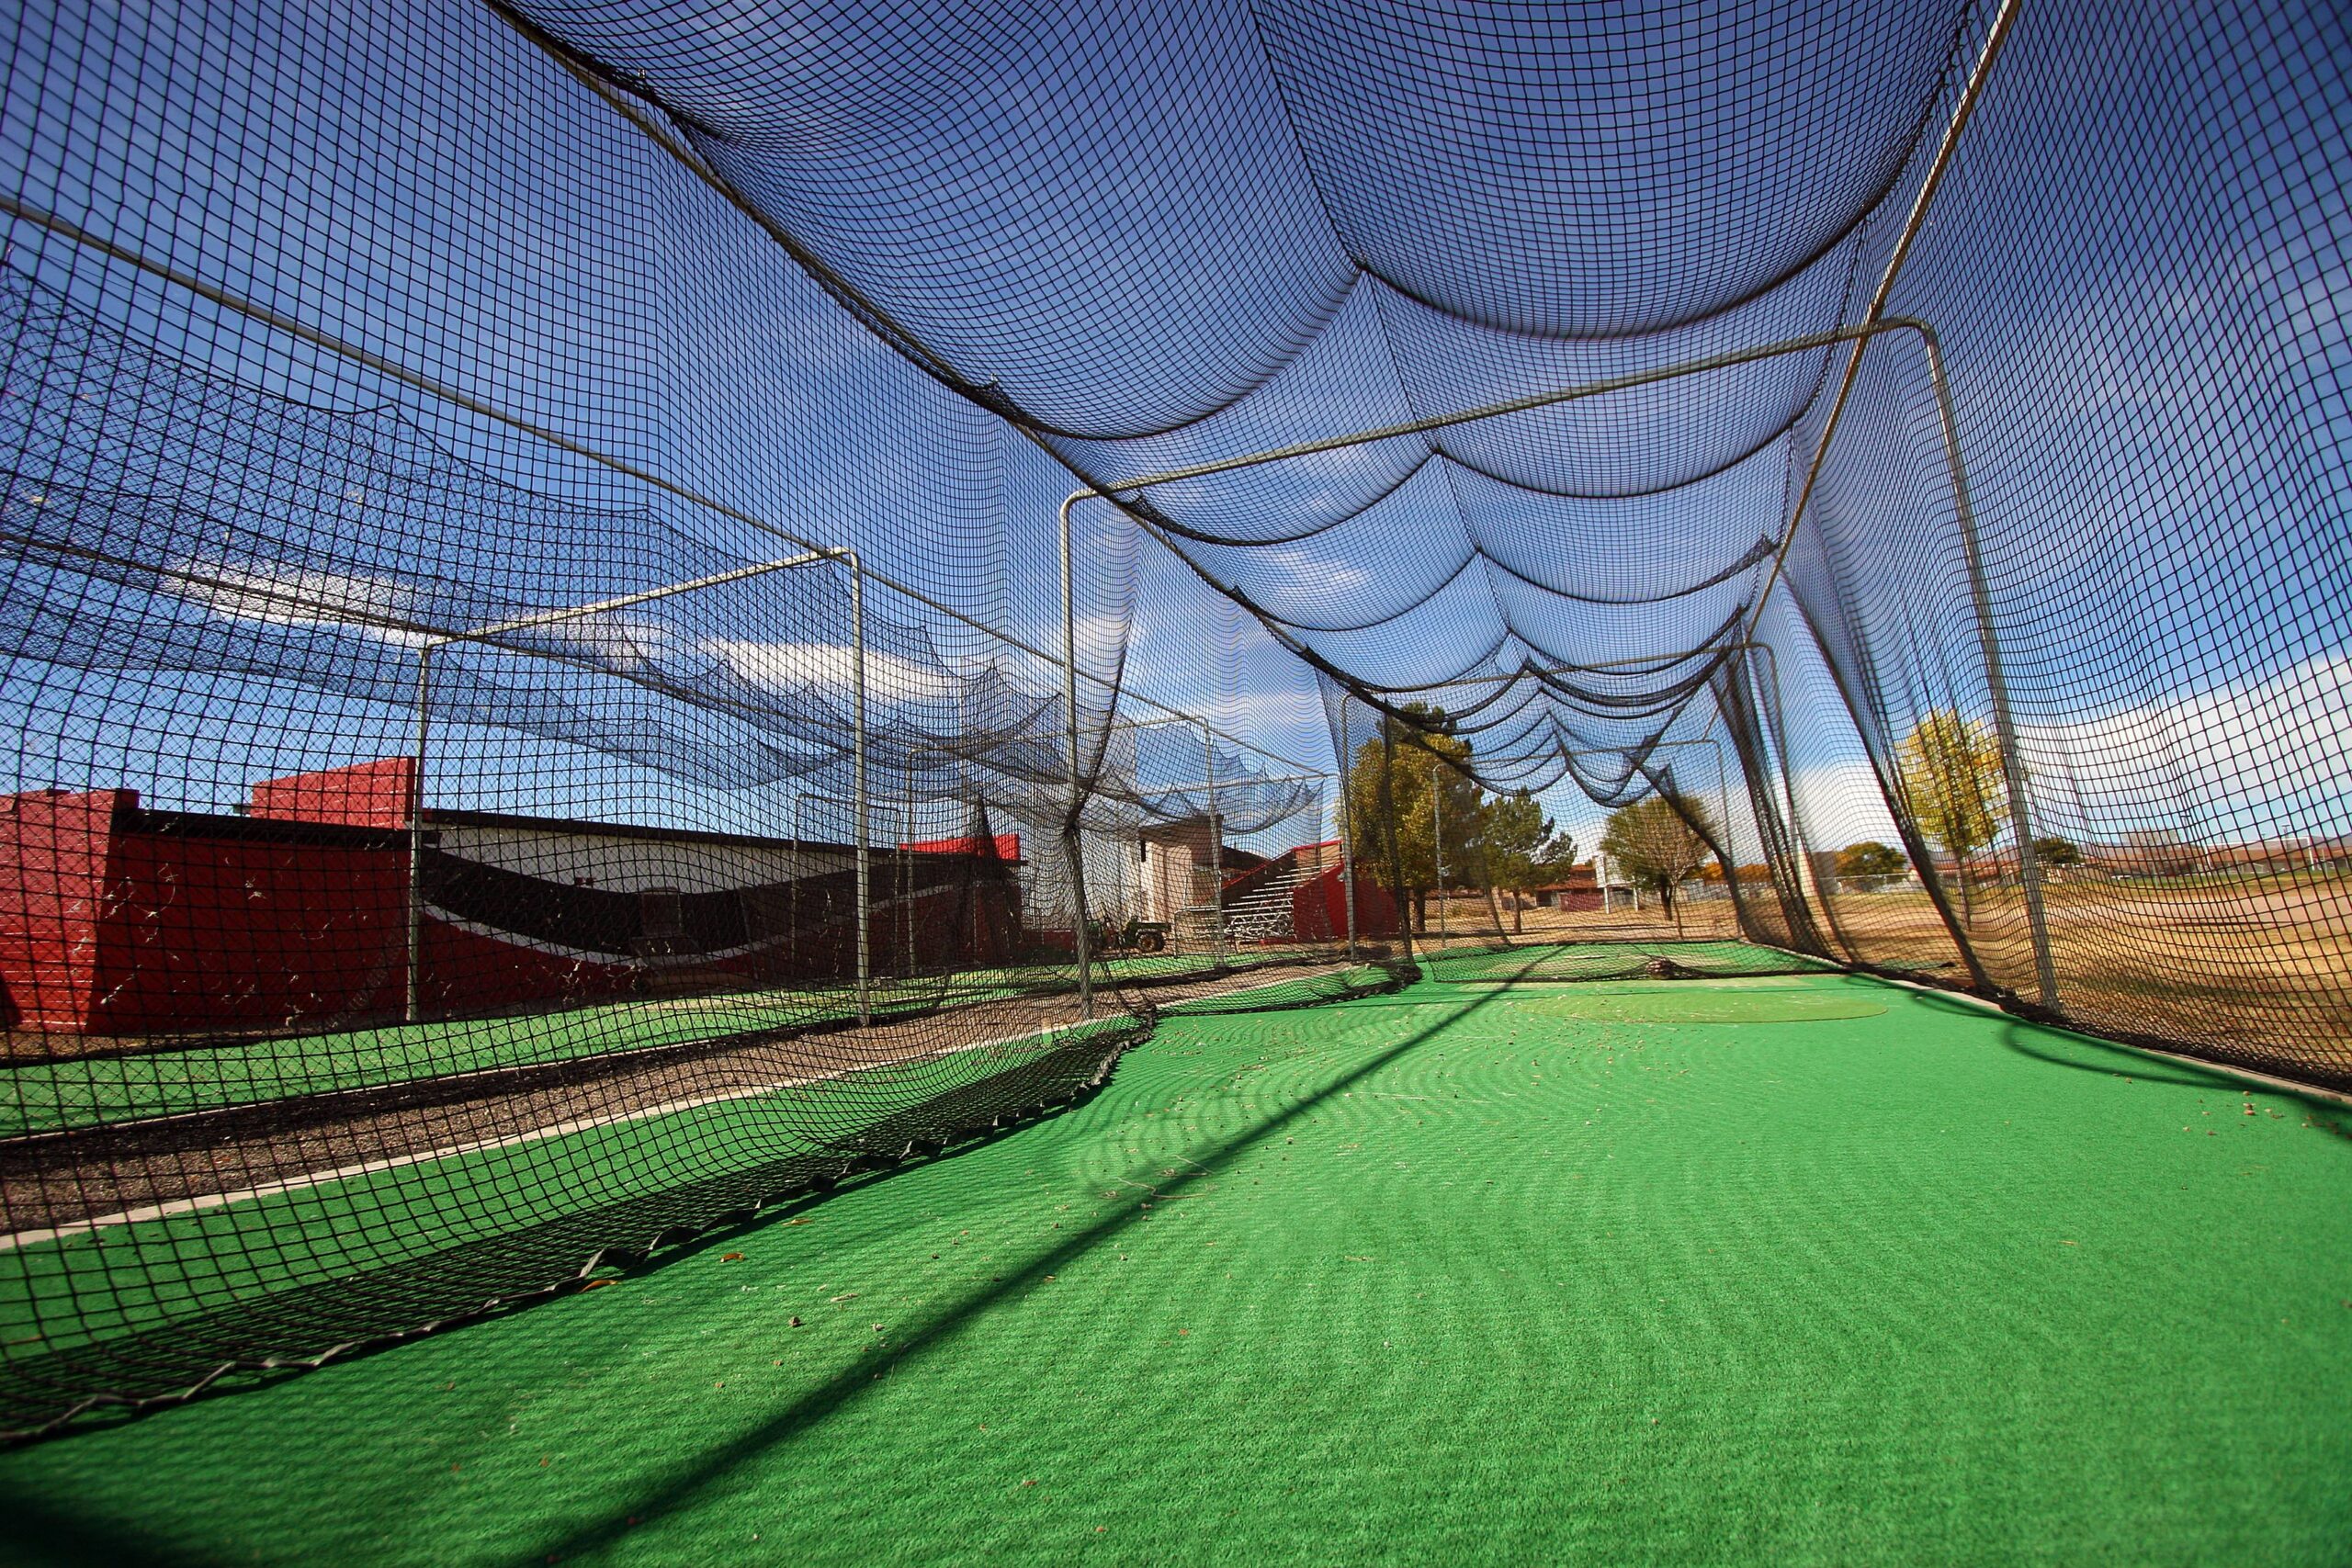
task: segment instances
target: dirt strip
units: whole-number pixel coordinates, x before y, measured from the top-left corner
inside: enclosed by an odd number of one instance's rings
[[[1075,996],[1060,995],[973,1004],[868,1027],[744,1036],[507,1068],[0,1140],[0,1228],[12,1236],[148,1209],[215,1206],[202,1201],[294,1188],[474,1149],[507,1146],[856,1074],[860,1080],[807,1111],[812,1145],[986,1070],[953,1060],[979,1047],[1010,1056],[1047,1047],[1040,1032],[1081,1021]],[[1216,978],[1152,987],[1136,998],[1156,1007],[1313,979],[1346,970],[1347,964],[1245,970]]]

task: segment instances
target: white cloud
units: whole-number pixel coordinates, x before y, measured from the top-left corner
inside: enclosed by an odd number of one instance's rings
[[[567,653],[589,659],[608,668],[640,669],[659,661],[676,643],[671,628],[660,623],[609,613],[562,621],[513,634],[503,640],[553,644]]]
[[[1807,848],[1818,851],[1840,849],[1851,843],[1869,840],[1896,845],[1898,840],[1875,773],[1867,761],[1858,759],[1798,767],[1795,776],[1795,791]],[[1753,840],[1752,828],[1744,834],[1744,840]]]
[[[2323,655],[2259,680],[2228,683],[2062,725],[2021,724],[2018,736],[2041,815],[2096,838],[2154,824],[2228,836],[2341,830],[2346,796],[2352,794],[2352,658]]]
[[[1339,558],[1320,556],[1295,545],[1272,547],[1259,558],[1296,583],[1310,584],[1317,595],[1340,594],[1369,587],[1375,580],[1369,569]]]
[[[846,699],[855,684],[856,650],[849,645],[808,642],[779,642],[716,638],[704,642],[705,650],[723,660],[740,679],[778,693],[819,685]],[[948,671],[922,666],[896,656],[870,649],[865,653],[865,682],[869,703],[908,705],[945,701],[956,695],[960,684]]]
[[[1090,652],[1102,658],[1108,656],[1124,645],[1142,642],[1146,633],[1140,617],[1095,614],[1073,616],[1073,633],[1083,667]],[[1058,654],[1059,649],[1057,637],[1052,651]]]
[[[395,581],[365,575],[298,569],[252,570],[198,561],[184,561],[174,567],[175,593],[226,619],[293,627],[335,627],[358,631],[401,647],[417,648],[431,639],[429,634],[397,625],[413,595],[407,586]]]
[[[249,570],[202,562],[184,562],[175,567],[177,595],[225,619],[293,628],[329,627],[358,633],[401,648],[415,649],[449,637],[448,630],[428,632],[416,627],[414,588],[396,579],[307,569]],[[675,643],[670,628],[658,622],[609,612],[514,630],[497,639],[503,644],[548,648],[611,668],[638,670],[658,661]]]

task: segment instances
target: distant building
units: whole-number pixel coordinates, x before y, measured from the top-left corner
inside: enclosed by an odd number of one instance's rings
[[[1600,910],[1603,906],[1603,895],[1594,862],[1587,862],[1572,865],[1564,878],[1531,889],[1537,908],[1573,911]]]
[[[412,834],[414,762],[398,758],[258,784],[242,813],[219,815],[144,808],[135,790],[40,791],[0,798],[0,976],[7,1026],[111,1035],[353,1027],[400,1017],[413,983],[422,1013],[445,1016],[577,1000],[842,978],[856,973],[855,850],[842,844],[427,808]],[[1016,835],[869,850],[869,949],[877,974],[1005,963],[1023,945]]]
[[[2204,844],[2189,839],[2175,829],[2150,829],[2127,831],[2117,843],[2082,845],[2083,863],[2114,875],[2175,876],[2201,872],[2226,874],[2340,871],[2352,866],[2352,840],[2339,836],[2248,840]]]
[[[1148,824],[1139,832],[1139,918],[1148,921],[1172,923],[1185,911],[1207,905],[1212,899],[1210,852],[1212,835],[1209,818],[1204,814],[1168,822]]]

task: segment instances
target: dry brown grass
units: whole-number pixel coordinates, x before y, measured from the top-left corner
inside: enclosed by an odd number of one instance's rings
[[[1731,905],[1726,899],[1683,904],[1679,923],[1668,918],[1651,901],[1642,910],[1579,911],[1530,908],[1515,916],[1508,907],[1503,908],[1500,931],[1515,941],[1697,941],[1736,940],[1740,935]],[[1497,940],[1497,923],[1482,899],[1462,897],[1449,902],[1444,924],[1453,943],[1490,942]],[[1415,932],[1416,944],[1442,945],[1438,905],[1431,903],[1429,933]]]
[[[2094,1031],[2168,1041],[2211,1049],[2292,1072],[2352,1073],[2352,882],[2333,878],[2268,882],[2217,880],[2206,884],[2084,881],[2052,884],[2044,898],[2061,1006],[2069,1018]],[[1931,954],[1959,969],[1957,951],[1924,892],[1840,896],[1829,901],[1838,936],[1858,959],[1887,964],[1916,963]],[[2030,998],[2036,990],[2031,944],[2022,898],[2015,887],[1975,888],[1966,929],[1995,980]]]
[[[2352,877],[2319,876],[2131,882],[2092,877],[2052,882],[2045,898],[2061,1008],[2069,1020],[2092,1032],[2171,1043],[2294,1076],[2352,1078]],[[1950,932],[1923,891],[1832,896],[1822,928],[1834,948],[1862,963],[1962,981],[1967,973]],[[1683,904],[1679,927],[1655,907],[1595,913],[1528,908],[1515,931],[1506,908],[1503,928],[1517,939],[1548,941],[1728,940],[1740,934],[1728,899]],[[1965,929],[1994,981],[2030,999],[2036,991],[2033,956],[2021,896],[2014,886],[1972,888]],[[1458,897],[1446,906],[1453,946],[1494,940],[1495,925],[1481,898]],[[1416,944],[1441,946],[1434,931]]]

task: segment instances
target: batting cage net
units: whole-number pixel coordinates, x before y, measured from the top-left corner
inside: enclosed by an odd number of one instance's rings
[[[1442,8],[1348,3],[1044,6],[233,3],[122,10],[31,2],[8,17],[0,125],[0,656],[14,745],[0,750],[2,1427],[31,1433],[585,1284],[654,1248],[1079,1098],[1166,1009],[1300,1006],[1405,980],[1678,979],[1855,967],[1969,991],[2028,1015],[2317,1085],[2352,1086],[2352,818],[2346,21],[2336,6],[1942,4]]]

